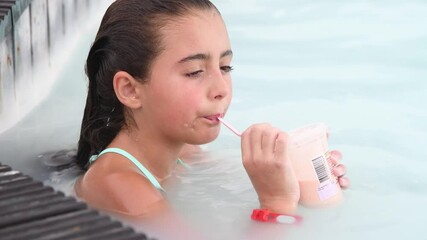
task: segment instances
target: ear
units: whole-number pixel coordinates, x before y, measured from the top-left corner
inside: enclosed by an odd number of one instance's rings
[[[121,103],[129,108],[134,109],[138,109],[142,107],[142,103],[140,93],[141,92],[139,87],[141,84],[133,77],[125,71],[118,71],[114,76],[113,81],[113,85],[115,93],[118,99]]]

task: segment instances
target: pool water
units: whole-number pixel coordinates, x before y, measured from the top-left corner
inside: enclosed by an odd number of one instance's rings
[[[330,127],[330,148],[341,150],[353,186],[344,192],[344,202],[336,206],[323,209],[300,208],[298,213],[305,218],[302,226],[293,226],[257,223],[249,219],[250,211],[257,206],[257,197],[241,164],[239,139],[224,127],[217,141],[203,147],[204,151],[191,158],[192,170],[178,169],[172,179],[179,183],[166,186],[169,198],[174,206],[196,231],[208,239],[377,239],[425,239],[424,225],[427,219],[427,179],[425,175],[427,167],[427,40],[427,2],[414,0],[402,1],[332,1],[249,0],[244,2],[236,0],[214,0],[222,13],[228,27],[234,53],[233,66],[234,99],[226,119],[241,131],[256,122],[268,122],[286,131],[314,122],[324,122]],[[78,137],[79,127],[85,100],[86,84],[83,71],[84,61],[94,34],[83,37],[66,67],[60,74],[50,96],[14,128],[0,135],[0,149],[7,163],[59,189],[70,192],[72,179],[78,174],[75,170],[52,171],[46,164],[55,152],[64,149],[74,149]],[[140,229],[154,236],[161,234],[142,225]]]

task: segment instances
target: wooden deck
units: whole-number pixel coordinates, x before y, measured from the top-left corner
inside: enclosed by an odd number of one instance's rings
[[[75,198],[67,196],[40,182],[36,181],[30,177],[12,169],[9,166],[0,164],[0,239],[4,240],[33,239],[53,240],[54,239],[63,240],[72,239],[87,240],[92,239],[113,240],[143,240],[148,239],[146,235],[141,233],[136,233],[131,227],[126,227],[121,223],[88,207],[85,203],[77,201]]]

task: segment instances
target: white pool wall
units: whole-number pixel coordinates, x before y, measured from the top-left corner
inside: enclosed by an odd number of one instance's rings
[[[15,125],[46,97],[55,81],[57,73],[64,67],[63,63],[71,52],[73,45],[92,23],[91,19],[101,20],[103,12],[98,9],[105,9],[112,1],[68,0],[20,0],[10,8],[8,13],[0,24],[0,134]]]

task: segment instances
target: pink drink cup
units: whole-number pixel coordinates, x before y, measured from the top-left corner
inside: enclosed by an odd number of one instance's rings
[[[301,195],[300,198],[300,204],[307,207],[321,207],[333,205],[339,203],[342,199],[342,192],[336,177],[332,175],[331,168],[328,158],[328,130],[326,125],[322,123],[315,123],[290,131],[289,134],[290,138],[288,150],[289,156],[291,160],[297,177],[299,182]]]

